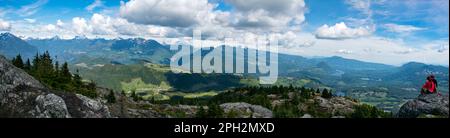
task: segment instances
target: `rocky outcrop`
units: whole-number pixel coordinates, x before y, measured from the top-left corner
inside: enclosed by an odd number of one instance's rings
[[[80,110],[79,111],[83,116],[80,117],[87,118],[110,118],[111,116],[110,111],[109,113],[108,107],[99,101],[91,99],[87,97],[82,95],[76,94],[77,98],[78,98],[82,101],[79,107]]]
[[[342,97],[335,97],[328,99],[321,97],[316,97],[315,96],[314,101],[318,106],[320,108],[316,110],[320,110],[318,111],[322,112],[330,113],[331,115],[332,116],[339,116],[346,115],[350,114],[354,112],[354,106],[359,105],[359,103],[349,99]]]
[[[403,105],[402,106],[397,114],[397,117],[404,118],[415,118],[420,116],[421,115],[428,116],[432,116],[449,117],[449,97],[448,95],[444,96],[445,95],[431,94],[427,94],[425,95],[421,95],[419,96],[415,99],[407,102]]]
[[[80,95],[69,92],[61,92],[50,90],[24,71],[12,65],[4,57],[0,56],[0,117],[11,117],[18,118],[16,117],[31,118],[67,118],[71,117],[80,118],[100,118],[111,117],[107,106],[99,101]]]
[[[235,118],[273,118],[272,111],[259,105],[253,105],[246,103],[240,102],[238,103],[225,103],[220,105],[221,108],[223,108],[225,115],[230,113],[231,112],[235,113]]]

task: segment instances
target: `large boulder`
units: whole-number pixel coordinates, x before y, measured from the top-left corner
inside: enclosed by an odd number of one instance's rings
[[[247,103],[241,102],[237,103],[225,103],[220,105],[220,107],[224,110],[225,114],[230,114],[230,112],[233,112],[236,116],[233,117],[238,118],[272,118],[273,116],[272,111],[266,108],[259,105],[252,105]]]
[[[416,98],[416,99],[409,101],[403,105],[402,106],[397,114],[398,117],[403,118],[415,118],[420,116],[421,115],[428,116],[433,115],[431,116],[449,117],[449,96],[447,95],[429,94],[425,94],[427,95],[421,95]]]

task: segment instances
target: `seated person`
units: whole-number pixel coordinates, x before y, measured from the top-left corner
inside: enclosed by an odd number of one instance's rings
[[[433,82],[433,78],[432,76],[428,76],[426,81],[424,85],[423,85],[421,90],[421,94],[431,94],[436,93],[436,85],[434,81]]]

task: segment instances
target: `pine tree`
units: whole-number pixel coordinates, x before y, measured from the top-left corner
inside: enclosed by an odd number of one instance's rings
[[[153,104],[155,104],[156,103],[155,96],[154,94],[151,98],[151,101],[149,101]]]
[[[76,71],[77,73],[73,75],[73,83],[75,87],[81,87],[83,85],[82,80],[82,79],[79,75],[79,71],[78,70]]]
[[[52,89],[78,93],[95,99],[98,95],[96,91],[96,84],[92,81],[87,84],[82,83],[82,79],[79,75],[78,69],[76,74],[73,77],[70,71],[66,61],[60,68],[58,60],[53,65],[53,60],[50,55],[50,54],[47,50],[44,54],[40,55],[37,52],[31,64],[29,58],[24,65],[21,55],[18,55],[12,60],[13,64],[19,67],[24,69],[32,76],[38,80],[45,85]]]
[[[96,98],[98,96],[96,90],[96,85],[94,81],[93,83],[92,79],[88,84],[87,86],[88,90],[88,93],[89,97],[94,98]]]
[[[72,81],[72,75],[69,70],[68,65],[68,63],[66,62],[62,65],[60,75],[62,81],[64,81],[61,83],[68,83]]]
[[[21,55],[20,54],[15,57],[17,58],[13,58],[12,62],[14,66],[18,67],[19,68],[24,69],[24,65]]]
[[[55,66],[54,64],[56,74],[59,74],[59,69],[60,71],[59,66],[59,62],[57,61],[55,61]]]
[[[204,110],[203,106],[200,106],[199,110],[196,112],[196,117],[199,118],[206,118],[207,116],[206,115],[205,108]]]
[[[134,90],[131,92],[131,96],[130,96],[134,101],[138,101],[139,100],[138,96],[137,96],[135,91]]]
[[[32,66],[29,59],[28,58],[24,66],[24,69],[29,72],[30,71]]]
[[[300,92],[301,98],[306,99],[310,99],[312,97],[312,93],[311,90],[307,89],[306,90],[303,86],[302,88],[303,90]]]
[[[327,90],[329,89],[324,89],[322,92],[322,96],[320,97],[327,98],[332,98],[332,93]]]
[[[37,52],[32,62],[33,66],[32,65],[31,71],[32,75],[38,79],[40,79],[38,72],[37,74],[38,67],[40,63],[40,57],[38,53]]]
[[[114,90],[110,90],[110,91],[107,97],[105,98],[107,98],[107,102],[110,103],[115,103],[116,101],[115,95],[113,91]]]
[[[223,109],[218,105],[215,103],[213,103],[209,105],[208,108],[207,116],[213,118],[222,118],[224,113]]]

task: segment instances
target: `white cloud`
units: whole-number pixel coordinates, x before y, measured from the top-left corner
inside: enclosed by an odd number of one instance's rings
[[[44,29],[47,31],[54,31],[58,28],[56,26],[52,24],[47,24],[49,25],[44,26]]]
[[[85,34],[91,32],[92,30],[91,26],[88,25],[86,20],[84,18],[76,17],[72,19],[72,23],[73,27],[75,33],[80,34]]]
[[[220,38],[234,36],[242,32],[263,33],[283,32],[287,30],[298,31],[301,25],[305,20],[304,12],[306,11],[306,6],[304,0],[263,1],[257,0],[235,1],[237,0],[226,0],[225,2],[236,8],[232,11],[227,11],[213,10],[219,4],[205,0],[198,0],[194,1],[186,0],[168,0],[164,1],[150,0],[130,0],[132,1],[122,3],[120,7],[120,16],[131,22],[139,24],[162,26],[174,28],[179,32],[188,36],[192,35],[192,29],[202,29],[204,37],[216,37]],[[290,30],[294,28],[296,30]]]
[[[29,23],[35,23],[37,21],[35,19],[27,18],[23,19]]]
[[[304,0],[294,0],[272,1],[250,0],[240,1],[242,0],[224,0],[228,3],[236,8],[236,11],[231,15],[234,20],[231,20],[232,26],[240,29],[244,29],[248,28],[253,29],[265,29],[263,30],[271,29],[268,31],[279,31],[287,28],[292,25],[297,26],[301,24],[306,20],[304,14],[306,10],[306,6]]]
[[[371,5],[371,0],[346,0],[345,2],[351,6],[352,6],[352,8],[360,11],[367,15],[371,15],[372,14]]]
[[[102,7],[104,6],[103,2],[100,0],[95,0],[95,1],[86,7],[86,10],[90,11],[90,12],[94,10],[95,8]]]
[[[34,14],[41,9],[41,7],[47,3],[49,1],[47,0],[37,0],[37,1],[31,4],[23,6],[17,11],[20,16],[30,16]]]
[[[373,31],[368,27],[362,28],[364,27],[353,28],[347,27],[347,25],[343,22],[339,23],[338,23],[333,26],[324,25],[320,27],[316,30],[316,37],[320,39],[343,39],[356,38],[370,35]]]
[[[353,52],[354,51],[344,49],[340,49],[336,51],[336,53],[341,54],[352,54]]]
[[[112,34],[114,33],[114,29],[112,25],[113,23],[111,17],[107,16],[105,16],[98,14],[93,14],[93,17],[92,15],[90,25],[93,26],[92,29],[92,33],[95,34],[103,35]]]
[[[399,66],[405,63],[413,61],[430,64],[443,65],[448,66],[449,62],[448,40],[444,40],[435,42],[430,42],[423,44],[418,44],[414,47],[408,45],[401,41],[374,36],[363,37],[352,39],[343,39],[339,41],[327,39],[316,39],[313,34],[301,33],[297,39],[313,41],[315,45],[308,47],[302,47],[288,48],[282,47],[279,52],[308,57],[327,56],[325,57],[334,56],[340,56],[346,58],[370,62],[387,64]]]
[[[155,25],[175,27],[187,27],[195,25],[202,22],[207,18],[209,14],[215,6],[211,4],[206,0],[166,0],[162,1],[156,0],[132,0],[126,3],[122,3],[120,7],[120,15],[124,18],[131,22],[138,23],[138,24]]]
[[[0,20],[0,31],[7,31],[11,30],[11,26],[10,23],[1,19]]]
[[[424,30],[427,28],[414,27],[416,26],[408,25],[390,24],[392,23],[388,24],[384,24],[384,26],[388,31],[398,33],[411,33],[411,32]]]
[[[59,19],[58,19],[56,24],[58,27],[62,27],[66,24],[64,22]]]

